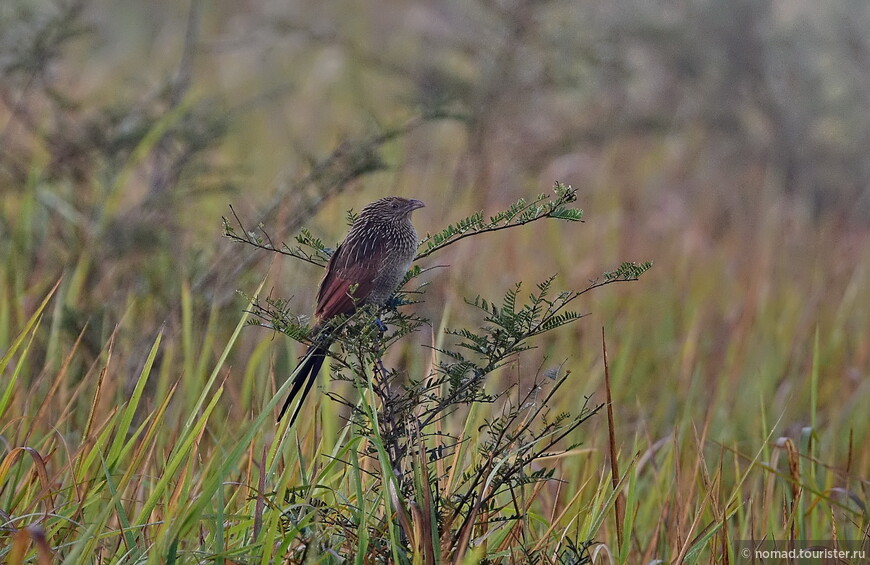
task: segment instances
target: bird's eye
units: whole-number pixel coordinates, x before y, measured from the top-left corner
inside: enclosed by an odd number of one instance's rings
[[[396,209],[398,208],[398,204],[395,202],[391,203],[391,209]]]

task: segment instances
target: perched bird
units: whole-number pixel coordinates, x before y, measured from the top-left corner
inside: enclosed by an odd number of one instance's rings
[[[314,342],[291,377],[293,381],[290,393],[278,416],[280,420],[296,396],[302,392],[289,424],[293,424],[307,395],[313,384],[333,340],[323,329],[325,322],[338,315],[350,316],[359,306],[367,304],[382,305],[394,294],[411,265],[418,245],[418,237],[410,218],[412,211],[425,206],[421,201],[392,196],[379,199],[363,208],[344,240],[331,256],[318,292],[312,332]]]

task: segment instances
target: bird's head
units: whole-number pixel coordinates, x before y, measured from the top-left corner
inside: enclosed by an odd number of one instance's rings
[[[392,219],[398,219],[409,218],[412,211],[425,206],[422,201],[414,199],[410,199],[394,196],[390,196],[378,200],[366,206],[361,212],[360,216],[369,216],[369,215]]]

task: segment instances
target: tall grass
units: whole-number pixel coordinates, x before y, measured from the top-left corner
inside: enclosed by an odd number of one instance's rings
[[[181,283],[182,324],[175,331],[136,335],[137,299],[129,299],[127,313],[93,353],[85,352],[86,326],[77,334],[64,333],[58,320],[72,291],[66,280],[34,285],[41,295],[7,283],[22,275],[8,267],[3,277],[5,334],[0,405],[5,452],[0,468],[5,554],[8,562],[60,558],[67,561],[155,562],[197,560],[263,562],[366,552],[366,506],[357,507],[359,533],[352,547],[332,547],[338,540],[316,526],[330,507],[369,499],[358,437],[343,425],[335,404],[325,400],[307,408],[294,431],[273,425],[277,386],[287,372],[288,344],[244,328],[243,303],[238,307],[234,332],[221,331],[214,312],[195,314],[188,283]],[[763,300],[736,292],[738,285],[714,272],[656,273],[629,289],[606,290],[592,307],[607,319],[615,452],[619,473],[616,492],[609,476],[606,418],[593,419],[583,447],[555,459],[559,481],[531,491],[527,518],[538,538],[496,540],[496,560],[519,560],[517,549],[555,543],[553,556],[590,538],[604,543],[591,551],[623,564],[665,558],[675,562],[724,561],[736,539],[865,539],[867,523],[866,383],[858,378],[866,355],[867,330],[858,306],[867,294],[862,264],[843,271],[846,280],[825,280],[826,288],[845,288],[839,296],[818,295],[816,321],[794,328],[792,306],[810,280],[777,275],[790,258],[771,258],[764,284],[776,286]],[[593,333],[581,328],[541,344],[554,360],[568,353],[576,390],[591,394],[601,389],[604,372]],[[472,446],[487,412],[479,408],[465,421],[451,419],[446,425],[464,427]],[[727,306],[709,298],[730,292],[743,302],[737,317],[725,320]],[[506,385],[523,365],[540,362],[532,352],[502,374]],[[616,540],[616,500],[623,496],[621,545]],[[408,345],[418,375],[424,368],[422,352]],[[566,394],[560,404],[570,408],[577,400]],[[21,226],[33,226],[38,218],[19,218]],[[315,492],[321,511],[310,505]]]

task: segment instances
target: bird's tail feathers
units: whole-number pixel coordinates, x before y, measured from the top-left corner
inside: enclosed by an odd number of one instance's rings
[[[299,395],[299,400],[293,412],[289,422],[288,427],[292,426],[298,415],[306,397],[311,389],[324,362],[327,350],[321,346],[313,345],[309,349],[302,361],[295,372],[295,375],[292,375],[293,383],[288,397],[281,409],[277,419],[279,422],[295,398]]]

